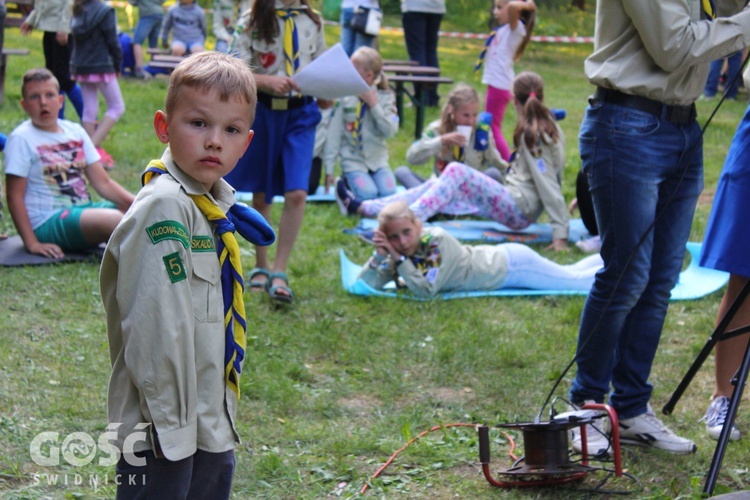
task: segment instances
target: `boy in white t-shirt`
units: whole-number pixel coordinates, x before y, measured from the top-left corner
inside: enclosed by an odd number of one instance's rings
[[[100,162],[100,157],[86,132],[80,125],[57,118],[64,98],[60,93],[58,81],[48,69],[40,68],[27,71],[23,77],[21,105],[30,117],[11,133],[6,146],[6,176],[8,209],[28,252],[52,258],[62,258],[65,251],[81,251],[107,241],[133,200],[134,196],[109,177]],[[110,201],[104,202],[92,202],[87,187],[87,180],[100,196]]]

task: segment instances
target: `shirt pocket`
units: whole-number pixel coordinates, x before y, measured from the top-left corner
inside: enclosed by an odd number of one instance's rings
[[[222,321],[223,315],[223,300],[220,283],[221,274],[217,256],[213,253],[204,255],[193,255],[193,275],[191,291],[194,314],[196,320],[203,323]]]

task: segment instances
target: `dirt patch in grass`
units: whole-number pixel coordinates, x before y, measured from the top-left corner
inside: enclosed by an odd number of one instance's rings
[[[353,396],[344,398],[340,398],[337,402],[340,407],[356,415],[370,415],[375,408],[382,406],[382,403],[376,398],[365,395],[355,395]]]
[[[698,206],[712,206],[715,194],[715,189],[707,188],[700,194],[698,202]]]

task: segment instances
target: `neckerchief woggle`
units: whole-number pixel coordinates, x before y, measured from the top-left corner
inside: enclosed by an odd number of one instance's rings
[[[188,194],[202,213],[214,226],[219,238],[217,252],[221,269],[221,283],[224,306],[225,350],[224,360],[225,366],[225,381],[239,400],[240,392],[239,380],[246,347],[246,320],[243,296],[244,287],[239,246],[234,235],[235,229],[244,238],[256,245],[265,246],[272,244],[275,240],[275,233],[265,220],[257,211],[241,203],[235,203],[226,215],[206,194],[198,195]],[[142,176],[141,181],[144,186],[154,177],[168,172],[162,161],[152,159]]]

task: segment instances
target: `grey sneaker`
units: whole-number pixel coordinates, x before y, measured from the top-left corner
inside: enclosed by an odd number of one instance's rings
[[[610,436],[611,429],[609,418],[600,418],[585,426],[587,442],[587,453],[588,457],[592,457],[609,454],[611,449]],[[582,453],[581,427],[574,427],[569,430],[571,443],[574,451],[578,453]],[[588,410],[600,415],[605,415],[605,413],[597,410]],[[578,407],[572,406],[568,409],[572,411],[579,410]],[[584,401],[584,404],[593,404],[595,401]]]
[[[650,404],[648,404],[646,413],[633,418],[619,420],[619,435],[621,443],[652,447],[677,454],[687,454],[695,452],[697,448],[694,442],[688,439],[677,436],[657,418]]]
[[[702,420],[706,420],[706,430],[709,436],[714,439],[718,439],[725,423],[730,402],[729,398],[720,395],[712,400]],[[741,439],[741,434],[737,427],[733,424],[730,434],[729,439],[735,441]]]

